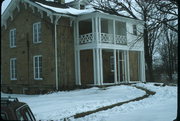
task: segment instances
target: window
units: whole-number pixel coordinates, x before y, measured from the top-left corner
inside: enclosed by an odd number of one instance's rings
[[[38,80],[42,80],[42,56],[40,55],[36,56],[35,55],[33,59],[34,69],[34,79]]]
[[[135,25],[133,25],[133,34],[136,35],[137,35],[137,26]]]
[[[42,42],[41,37],[41,22],[36,22],[38,23],[34,23],[33,26],[33,43],[41,43]]]
[[[111,72],[114,72],[114,56],[110,56],[110,66]]]
[[[16,29],[11,29],[9,33],[9,38],[10,44],[10,48],[12,48],[16,47]]]
[[[16,67],[16,58],[11,58],[10,61],[10,79],[13,80],[17,80],[17,76]]]

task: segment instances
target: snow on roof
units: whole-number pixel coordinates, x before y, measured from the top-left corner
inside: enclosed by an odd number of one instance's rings
[[[42,4],[43,3],[35,2],[38,4],[45,8],[46,8],[58,13],[68,14],[75,15],[80,15],[95,12],[93,11],[97,11],[93,8],[90,8],[82,10],[79,10],[74,8],[68,7],[70,8],[62,8],[54,7]]]
[[[65,3],[68,3],[73,1],[75,0],[65,0]],[[55,1],[53,0],[46,0],[49,1]]]
[[[75,0],[65,0],[65,3],[68,3],[73,1]]]

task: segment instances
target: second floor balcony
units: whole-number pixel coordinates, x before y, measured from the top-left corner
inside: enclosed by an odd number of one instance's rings
[[[124,22],[119,21],[111,19],[97,17],[93,17],[83,20],[79,20],[77,25],[76,31],[77,29],[76,38],[76,45],[94,44],[100,44],[117,45],[127,45],[127,36],[126,23]]]
[[[124,35],[115,35],[107,33],[89,33],[81,35],[80,34],[78,41],[79,39],[78,43],[79,45],[91,43],[95,43],[99,44],[100,43],[109,44],[113,44],[126,45],[127,43],[127,37]]]

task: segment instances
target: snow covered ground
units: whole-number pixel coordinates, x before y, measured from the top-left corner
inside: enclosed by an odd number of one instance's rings
[[[55,93],[43,95],[27,95],[11,94],[12,98],[13,97],[18,97],[19,101],[25,102],[29,105],[37,120],[57,120],[74,115],[77,113],[79,113],[87,111],[92,110],[105,106],[117,103],[117,102],[121,102],[136,98],[142,96],[146,93],[145,92],[134,87],[122,85],[120,86],[113,86],[105,88],[98,88],[96,87],[88,89],[83,89],[72,91],[57,92]],[[2,93],[1,96],[9,96],[10,94],[6,94]]]
[[[136,98],[142,96],[146,93],[145,92],[134,87],[122,85],[120,86],[113,86],[105,88],[98,88],[96,87],[88,89],[81,89],[72,91],[56,92],[51,94],[39,95],[27,95],[11,94],[7,94],[1,93],[1,96],[7,96],[11,95],[13,97],[18,97],[19,100],[27,103],[30,107],[35,115],[37,120],[57,120],[74,115],[77,113],[79,113],[92,110],[119,102],[121,102]],[[171,121],[176,118],[177,102],[177,87],[173,86],[166,86],[164,87],[156,86],[152,83],[144,84],[138,82],[137,86],[140,86],[156,92],[156,94],[145,99],[139,101],[133,102],[119,106],[113,108],[105,111],[101,111],[87,116],[82,118],[76,119],[70,118],[74,121],[133,121]]]
[[[145,99],[137,102],[133,102],[117,107],[104,111],[98,112],[79,119],[75,119],[78,121],[172,121],[176,118],[177,106],[177,87],[166,86],[164,87],[154,86],[154,84],[152,83],[148,84],[144,84],[140,83],[135,85],[139,86],[144,87],[148,89],[156,92],[156,94],[155,95]]]

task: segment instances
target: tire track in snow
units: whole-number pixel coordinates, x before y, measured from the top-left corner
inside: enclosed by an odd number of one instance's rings
[[[107,106],[102,107],[94,110],[84,112],[75,114],[75,115],[62,119],[60,120],[66,121],[70,121],[70,119],[75,118],[75,119],[77,118],[81,118],[94,113],[106,110],[111,109],[117,106],[121,106],[121,105],[136,101],[139,101],[149,97],[150,95],[154,95],[156,92],[151,91],[145,88],[139,86],[131,85],[132,86],[138,88],[136,89],[140,89],[146,92],[146,94],[142,96],[136,98],[126,101],[117,103]]]

